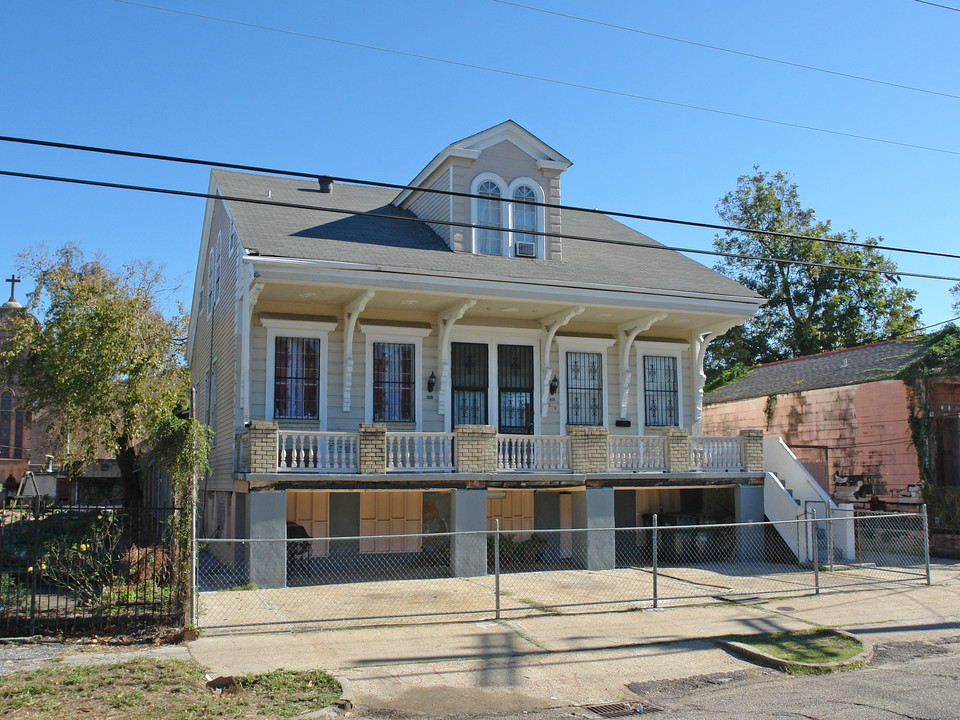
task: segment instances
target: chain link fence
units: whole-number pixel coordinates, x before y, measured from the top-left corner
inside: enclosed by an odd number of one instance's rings
[[[854,513],[842,517],[806,518],[786,522],[504,532],[448,533],[282,540],[198,540],[197,614],[199,626],[210,632],[250,632],[522,617],[535,614],[568,614],[629,610],[713,601],[737,601],[929,581],[929,557],[924,514]]]

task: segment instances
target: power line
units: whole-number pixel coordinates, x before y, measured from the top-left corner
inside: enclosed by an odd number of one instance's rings
[[[478,194],[385,182],[335,176],[325,176],[313,173],[160,154],[0,135],[0,142],[6,142],[136,158],[288,176],[316,180],[323,177],[335,182],[475,199],[486,197]],[[563,209],[592,214],[701,228],[831,244],[960,260],[960,254],[892,246],[881,246],[877,244],[749,228],[616,211],[522,200],[514,200],[515,203],[553,209]]]
[[[284,34],[336,44],[476,70],[611,95],[650,102],[786,127],[879,143],[889,145],[952,155],[960,155],[960,151],[934,147],[807,125],[675,101],[606,88],[487,66],[453,60],[317,35],[215,16],[163,7],[129,0],[113,0],[114,2],[176,14]]]
[[[915,2],[935,7],[952,11],[956,12],[960,12],[960,8],[954,7],[933,2],[931,2],[928,0],[915,0]]]
[[[960,100],[960,95],[917,87],[819,67],[770,57],[709,44],[621,25],[532,6],[509,0],[491,0],[494,2],[535,12],[628,32],[749,58],[856,80],[917,92]]]
[[[361,216],[396,221],[474,229],[478,228],[507,232],[509,228],[434,219],[425,219],[412,215],[396,215],[286,202],[266,199],[224,195],[103,181],[0,170],[0,176],[34,179],[87,186],[110,188],[194,198],[213,199],[293,209],[298,209],[353,216]],[[956,282],[960,282],[960,277],[944,276],[885,269],[832,264],[775,257],[765,257],[687,247],[619,240],[607,238],[540,231],[524,230],[525,234],[657,250],[666,250],[736,259],[775,263],[783,265],[795,265],[812,268],[883,275],[889,277],[893,275]]]

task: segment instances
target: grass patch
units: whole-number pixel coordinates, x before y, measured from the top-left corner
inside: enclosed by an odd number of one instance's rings
[[[207,688],[204,669],[196,663],[166,660],[136,660],[118,664],[102,664],[69,668],[61,666],[45,668],[26,673],[15,673],[0,677],[0,717],[58,720],[65,717],[121,718],[134,716],[146,720],[198,720],[213,717],[236,718],[240,720],[267,717],[290,717],[329,706],[339,698],[341,689],[336,680],[320,670],[299,672],[278,671],[237,677],[235,686],[218,691]]]
[[[731,637],[731,639],[789,663],[834,663],[846,661],[860,653],[863,649],[862,644],[854,638],[823,628],[809,630],[781,632],[769,634]],[[796,665],[788,665],[786,670],[799,674],[821,671],[817,668],[807,668]]]

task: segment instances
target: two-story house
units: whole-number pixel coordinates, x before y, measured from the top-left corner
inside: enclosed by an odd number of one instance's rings
[[[631,527],[648,522],[651,514],[703,522],[763,519],[763,464],[760,431],[724,439],[701,437],[702,362],[709,340],[753,316],[763,300],[751,291],[600,212],[561,207],[561,177],[572,162],[511,120],[445,147],[404,189],[213,170],[194,289],[188,352],[199,417],[214,429],[210,473],[202,484],[203,534],[210,537],[286,538],[288,522],[314,538],[388,536],[432,530],[484,531],[498,518],[502,528],[522,535],[539,529]],[[485,539],[456,536],[451,545],[451,574],[470,575],[486,572]],[[249,561],[260,587],[286,583],[283,554],[252,544]],[[588,536],[584,557],[592,567],[613,567],[616,551],[613,532]],[[360,540],[360,553],[418,551],[418,540]]]

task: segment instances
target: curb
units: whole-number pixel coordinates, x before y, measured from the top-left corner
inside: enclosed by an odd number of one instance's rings
[[[734,641],[718,641],[719,645],[731,652],[755,663],[783,671],[794,667],[827,670],[834,670],[868,662],[872,659],[874,651],[873,644],[846,631],[837,629],[830,631],[857,641],[863,646],[863,650],[855,656],[843,661],[823,663],[810,663],[786,660],[771,655],[746,644]]]

